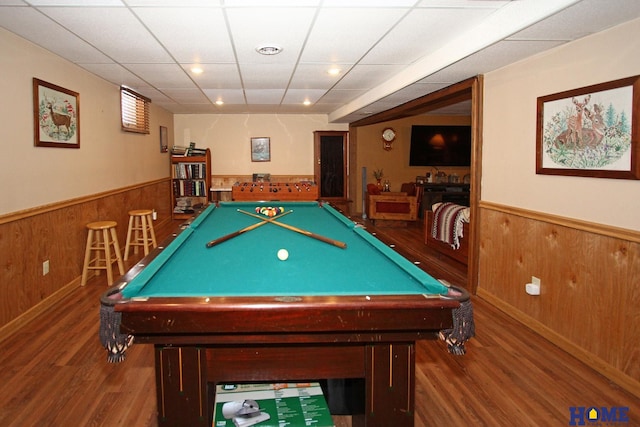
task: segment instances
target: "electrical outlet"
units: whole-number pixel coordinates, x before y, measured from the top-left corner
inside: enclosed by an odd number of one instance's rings
[[[531,281],[532,284],[539,286],[541,285],[541,283],[540,279],[534,276],[532,276]]]
[[[44,276],[48,274],[49,272],[50,262],[51,261],[47,260],[43,262],[42,267],[42,275]]]

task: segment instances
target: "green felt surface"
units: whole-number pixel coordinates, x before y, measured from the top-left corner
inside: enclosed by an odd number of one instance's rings
[[[446,287],[329,206],[311,202],[284,203],[228,202],[218,206],[210,206],[134,279],[123,290],[123,297],[198,296],[262,296],[424,294],[447,293]],[[257,206],[281,206],[292,212],[276,220],[347,244],[347,248],[343,249],[272,224],[266,224],[208,249],[207,242],[261,221],[241,213],[238,209],[254,213]],[[288,249],[289,259],[282,262],[276,257],[280,248]]]

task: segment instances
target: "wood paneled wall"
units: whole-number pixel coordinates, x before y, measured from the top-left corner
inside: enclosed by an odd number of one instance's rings
[[[124,249],[128,220],[128,210],[144,208],[155,209],[158,214],[158,224],[164,221],[170,221],[170,183],[168,178],[94,195],[14,213],[0,217],[0,340],[23,323],[58,300],[80,283],[87,233],[85,225],[90,222],[100,220],[115,220],[118,224],[117,229],[120,243]],[[50,273],[43,276],[43,263],[48,259],[50,263]]]
[[[640,233],[633,231],[481,202],[480,215],[478,296],[491,302],[635,394],[640,396]],[[531,281],[532,275],[541,279],[541,296],[531,296],[525,293],[525,284]]]

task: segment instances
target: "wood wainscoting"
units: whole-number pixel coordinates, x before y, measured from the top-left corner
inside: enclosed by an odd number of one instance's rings
[[[602,225],[485,202],[480,202],[478,295],[509,314],[637,396],[640,396],[640,232]],[[532,296],[525,293],[525,284],[531,281],[532,275],[541,279],[541,296]]]
[[[170,205],[170,179],[166,178],[88,196],[0,216],[0,304],[0,342],[20,326],[61,299],[80,284],[87,234],[86,223],[100,220],[113,220],[117,222],[118,239],[123,249],[126,236],[129,210],[143,208],[156,210],[158,217],[157,225],[171,220]],[[43,263],[49,259],[49,273],[43,276]]]

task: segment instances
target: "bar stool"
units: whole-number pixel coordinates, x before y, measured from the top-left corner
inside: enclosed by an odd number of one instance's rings
[[[134,249],[134,254],[138,254],[138,247],[143,246],[145,256],[149,254],[150,246],[156,249],[157,245],[153,225],[152,210],[148,209],[141,209],[137,210],[132,210],[127,213],[130,215],[124,255],[124,260],[127,260],[132,245]]]
[[[81,283],[83,287],[86,283],[89,270],[97,270],[96,275],[100,275],[100,270],[106,270],[107,276],[107,280],[109,287],[113,282],[112,263],[117,262],[120,274],[124,274],[124,268],[117,236],[116,229],[117,223],[114,221],[100,221],[96,222],[92,222],[86,225],[88,232]],[[92,251],[95,255],[92,259]]]

